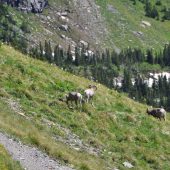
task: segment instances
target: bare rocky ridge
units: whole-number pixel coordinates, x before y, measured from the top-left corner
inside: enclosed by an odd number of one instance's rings
[[[29,22],[35,25],[34,20],[37,20],[37,28],[34,28],[31,34],[27,35],[27,39],[31,47],[38,46],[40,42],[44,43],[45,40],[50,40],[53,47],[58,44],[65,49],[68,49],[69,46],[71,46],[73,57],[75,54],[75,46],[81,45],[81,42],[85,42],[89,46],[91,51],[105,49],[108,45],[108,43],[115,49],[118,53],[120,51],[115,45],[112,41],[108,42],[109,32],[106,25],[105,21],[101,14],[100,7],[96,4],[95,0],[77,0],[65,1],[62,5],[58,5],[58,3],[54,1],[42,0],[0,0],[0,2],[4,2],[23,11],[37,13],[35,17],[30,17],[28,14]],[[45,12],[41,13],[46,6],[48,8]],[[39,29],[44,30],[39,33]]]
[[[101,14],[100,7],[97,5],[96,4],[95,0],[73,0],[74,5],[76,10],[75,17],[77,22],[81,29],[85,32],[88,37],[91,37],[94,42],[97,46],[101,47],[101,42],[102,44],[102,45],[105,49],[105,42],[108,41],[107,38],[109,36],[109,32],[107,29],[107,27],[104,19]],[[120,51],[120,49],[116,47],[114,43],[112,41],[111,43],[112,47],[116,50],[115,51],[119,53]]]
[[[37,13],[42,12],[45,7],[47,6],[48,2],[48,0],[0,0],[0,2],[2,2],[12,6],[12,7],[16,7],[21,10],[27,12],[32,12]]]
[[[58,35],[60,45],[65,48],[66,47],[67,49],[70,44],[72,49],[74,52],[75,47],[83,42],[83,45],[86,44],[85,46],[87,47],[89,43],[90,47],[90,48],[94,48],[98,47],[100,48],[104,41],[107,36],[108,32],[103,18],[102,17],[100,13],[99,7],[96,5],[94,0],[90,1],[86,0],[71,0],[67,5],[59,6],[57,6],[54,1],[53,4],[49,4],[48,11],[48,15],[44,14],[36,14],[44,28],[44,32],[41,32],[41,34],[36,33],[32,38],[33,39],[37,39],[36,36],[38,36],[38,39],[42,37],[53,37],[50,39],[51,41],[57,32],[56,38]]]
[[[2,133],[0,133],[0,142],[6,149],[9,152],[13,159],[19,161],[22,167],[27,170],[66,170],[73,170],[72,168],[65,166],[61,165],[58,161],[54,160],[44,153],[43,153],[36,148],[34,147],[27,146],[23,144],[19,141],[15,141],[15,140]]]
[[[76,10],[75,15],[78,15],[74,17],[77,20],[74,22],[77,22],[81,29],[86,32],[86,34],[90,36],[96,43],[97,44],[99,44],[102,38],[103,40],[108,33],[108,32],[103,19],[101,16],[99,8],[100,7],[95,4],[95,1],[91,0],[73,0],[74,5]]]

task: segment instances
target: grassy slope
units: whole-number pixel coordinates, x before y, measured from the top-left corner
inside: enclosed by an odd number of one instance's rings
[[[18,162],[13,161],[9,155],[3,147],[4,146],[0,145],[0,169],[3,170],[20,170],[22,169],[19,164]]]
[[[75,166],[80,169],[87,169],[96,170],[94,169],[104,170],[108,167],[117,167],[123,169],[122,162],[129,161],[135,165],[135,169],[163,169],[165,170],[169,168],[170,154],[170,135],[167,134],[170,132],[170,125],[169,116],[166,122],[160,122],[151,117],[149,117],[145,114],[146,106],[135,102],[126,97],[122,94],[120,94],[101,85],[97,84],[98,90],[94,101],[95,109],[88,105],[84,106],[83,111],[76,109],[72,110],[67,108],[66,104],[57,99],[63,97],[68,91],[75,90],[81,91],[88,86],[91,82],[83,78],[77,77],[61,70],[56,67],[28,57],[21,54],[8,46],[2,46],[0,50],[0,95],[4,99],[0,99],[0,127],[2,131],[5,131],[19,138],[25,142],[36,145],[47,152],[50,155]],[[41,119],[47,119],[59,124],[75,133],[81,137],[83,141],[102,149],[102,155],[98,157],[90,155],[87,153],[73,150],[64,144],[56,141],[52,138],[56,134],[64,137],[65,133],[55,127],[49,128],[41,123]],[[4,98],[11,98],[19,101],[25,114],[30,117],[32,121],[26,120],[13,112],[7,105]]]
[[[134,6],[130,0],[120,0],[122,1],[114,0],[96,0],[96,2],[101,8],[101,12],[106,21],[107,27],[109,31],[108,37],[106,37],[106,41],[103,43],[104,47],[111,47],[113,46],[112,42],[121,49],[125,48],[129,46],[133,47],[152,48],[159,49],[164,46],[164,44],[168,42],[170,38],[170,21],[161,22],[151,18],[145,17],[144,8],[143,4],[139,2]],[[67,46],[65,40],[62,40],[60,36],[61,34],[65,34],[66,36],[70,37],[77,42],[80,37],[82,37],[80,32],[78,32],[74,29],[67,33],[57,30],[59,29],[54,29],[46,23],[49,21],[42,23],[38,16],[30,13],[29,15],[17,11],[13,9],[10,9],[12,13],[15,13],[16,20],[20,23],[23,19],[28,20],[29,24],[32,29],[33,36],[37,44],[41,41],[43,42],[46,40],[51,40],[53,45],[58,43],[65,47]],[[56,10],[60,7],[66,8],[68,7],[74,9],[70,2],[70,6],[67,0],[63,1],[59,0],[58,1],[50,0],[49,2],[52,7]],[[142,20],[150,22],[152,26],[150,27],[144,28],[140,26]],[[51,23],[56,28],[63,23],[57,19]],[[114,13],[109,12],[108,8],[108,4],[114,7],[118,13]],[[42,13],[46,16],[52,16],[54,11],[51,14],[50,10],[52,9],[47,9]],[[133,34],[133,31],[139,31],[143,32],[143,37],[138,37]],[[167,0],[162,0],[163,4],[170,6],[170,2]]]
[[[137,5],[133,5],[131,1],[129,0],[104,0],[106,1],[100,0],[96,0],[97,4],[101,7],[101,10],[102,14],[106,20],[110,33],[110,37],[108,39],[108,46],[111,40],[113,40],[118,47],[123,48],[130,46],[133,47],[154,48],[162,47],[165,43],[169,41],[170,37],[170,22],[168,21],[163,22],[153,19],[146,17],[145,17],[143,4],[137,1]],[[152,26],[148,28],[141,28],[140,24],[142,20],[144,20],[150,22]],[[143,32],[144,36],[140,38],[135,36],[132,32],[133,31],[139,31]],[[111,13],[108,9],[108,4],[113,6],[118,13]],[[166,5],[170,7],[170,2],[166,0],[162,0],[161,2]],[[124,28],[123,30],[123,26],[124,24]]]

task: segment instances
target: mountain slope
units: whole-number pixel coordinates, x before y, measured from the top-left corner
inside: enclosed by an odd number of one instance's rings
[[[144,5],[145,4],[143,4],[137,0],[135,5],[133,5],[132,1],[128,0],[123,0],[119,1],[115,0],[107,0],[103,1],[101,0],[96,0],[97,4],[101,7],[101,12],[107,23],[107,26],[109,30],[110,34],[110,41],[114,41],[117,46],[121,48],[125,48],[129,46],[132,47],[153,48],[158,49],[168,42],[170,37],[169,31],[170,27],[170,22],[168,21],[162,22],[161,19],[159,21],[145,16]],[[161,3],[162,1],[163,6],[170,7],[170,2],[166,0],[162,0]],[[143,20],[144,21],[148,22],[151,26],[141,24]],[[157,1],[151,0],[152,4],[153,4]],[[159,7],[157,8],[161,8],[163,7]]]
[[[69,44],[74,52],[74,46],[79,45],[82,40],[89,43],[91,49],[97,49],[99,50],[107,48],[112,48],[119,52],[120,50],[129,46],[133,47],[152,48],[159,49],[163,47],[169,40],[170,36],[169,32],[170,26],[170,21],[165,20],[164,22],[160,21],[162,16],[160,16],[160,20],[153,19],[145,16],[144,5],[137,0],[134,6],[131,0],[114,1],[108,0],[91,0],[93,1],[86,0],[78,1],[74,0],[70,1],[66,0],[62,1],[60,0],[56,1],[52,0],[49,0],[49,5],[42,13],[36,14],[29,13],[27,14],[11,9],[11,13],[14,15],[17,20],[24,20],[28,22],[31,28],[31,34],[26,35],[30,45],[38,45],[40,41],[50,40],[53,46],[60,44],[64,48],[68,48]],[[169,9],[170,3],[166,0],[162,0],[162,6],[158,7],[160,11],[165,5]],[[156,1],[152,0],[153,5]]]
[[[61,160],[66,163],[72,164],[76,169],[97,169],[102,170],[116,167],[124,170],[123,162],[127,161],[133,164],[136,169],[169,169],[170,130],[169,114],[166,122],[161,122],[153,118],[146,115],[146,106],[133,101],[125,96],[96,83],[98,87],[94,101],[94,109],[90,104],[86,104],[82,109],[80,108],[69,109],[65,103],[60,100],[64,97],[67,92],[76,90],[82,92],[89,84],[93,83],[88,80],[70,74],[59,69],[55,66],[25,56],[8,46],[3,45],[0,50],[0,116],[0,126],[1,130],[13,135],[25,142],[35,145],[47,152],[51,156]]]

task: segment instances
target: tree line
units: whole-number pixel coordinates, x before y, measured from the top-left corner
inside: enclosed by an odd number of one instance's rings
[[[143,51],[139,48],[129,48],[122,50],[120,54],[117,54],[113,49],[112,51],[107,49],[103,52],[96,51],[93,53],[87,53],[90,49],[84,45],[75,47],[75,53],[73,56],[70,45],[66,51],[62,49],[59,45],[56,45],[54,49],[51,46],[50,41],[45,41],[44,45],[40,42],[38,47],[31,48],[29,52],[31,57],[33,57],[56,65],[65,70],[75,74],[80,75],[92,80],[103,84],[110,88],[114,88],[121,92],[125,92],[132,98],[136,100],[150,104],[154,106],[158,106],[162,105],[170,110],[170,85],[169,80],[165,77],[159,77],[159,80],[154,80],[154,81],[151,87],[149,87],[146,81],[146,77],[147,73],[155,70],[156,67],[159,72],[162,69],[170,66],[170,44],[166,44],[162,50],[155,52],[151,49]],[[23,35],[30,32],[27,22],[22,22],[22,24],[18,25],[9,12],[7,6],[0,4],[0,40],[9,44],[20,50],[25,53],[28,53],[27,41]],[[116,77],[122,77],[121,83],[122,85],[118,87],[114,82]]]
[[[26,21],[22,22],[22,24],[18,25],[18,24],[9,11],[7,6],[1,3],[0,6],[0,41],[5,43],[8,44],[9,44],[25,53],[27,52],[27,48],[28,46],[27,41],[25,37],[25,34],[30,32],[29,27]]]
[[[73,56],[70,45],[66,51],[58,45],[55,46],[54,50],[52,49],[50,41],[45,41],[45,44],[40,43],[38,49],[37,47],[30,49],[30,55],[35,58],[42,60],[47,61],[56,65],[65,70],[75,74],[80,75],[92,80],[103,84],[110,88],[114,88],[121,92],[125,92],[132,98],[138,101],[153,105],[154,106],[163,106],[170,110],[170,84],[169,80],[165,77],[161,77],[157,80],[153,78],[153,84],[149,87],[147,80],[147,76],[148,72],[154,71],[155,66],[159,68],[158,71],[165,68],[170,66],[170,44],[165,45],[162,51],[154,52],[150,49],[143,51],[139,48],[130,48],[124,49],[119,55],[115,51],[111,51],[107,49],[103,52],[96,51],[92,54],[86,53],[89,51],[89,47],[81,46],[80,48],[79,46],[75,47],[75,53]],[[114,83],[115,78],[120,77],[122,78],[121,84],[123,85],[120,87],[116,86]],[[146,65],[146,69],[144,66],[144,69],[142,65]]]

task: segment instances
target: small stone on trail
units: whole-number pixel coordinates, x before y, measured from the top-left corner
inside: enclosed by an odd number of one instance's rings
[[[124,162],[123,165],[128,168],[133,168],[134,167],[131,163],[127,162]]]

